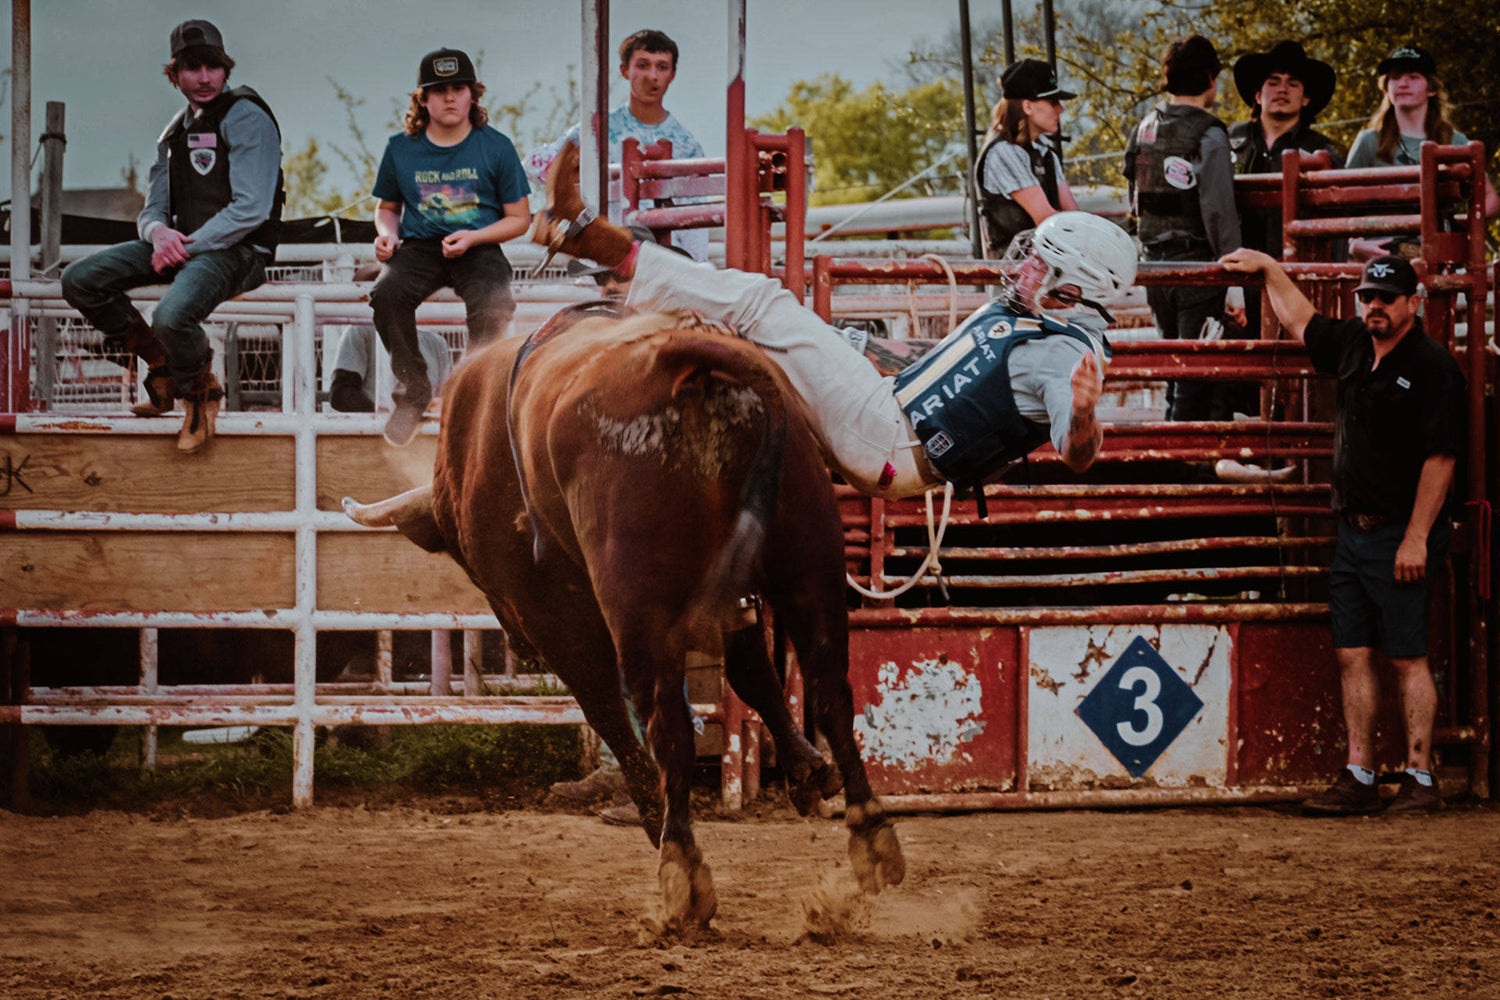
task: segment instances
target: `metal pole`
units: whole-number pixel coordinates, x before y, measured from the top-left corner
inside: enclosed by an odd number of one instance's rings
[[[580,158],[580,192],[592,193],[594,202],[603,213],[609,204],[608,125],[608,72],[609,0],[582,0],[582,40]],[[615,206],[609,212],[612,221],[619,222],[619,207]]]
[[[1056,72],[1056,31],[1054,5],[1053,0],[1042,0],[1043,26],[1045,39],[1046,61]]]
[[[30,68],[30,0],[12,0],[12,123],[10,139],[12,144],[11,257],[11,279],[15,281],[30,279],[30,111],[31,91]],[[20,413],[29,409],[29,301],[21,299],[10,302],[11,322],[7,337],[0,341],[0,413]]]
[[[311,294],[302,294],[296,299],[293,333],[296,339],[294,395],[299,421],[295,439],[295,507],[300,521],[295,533],[295,576],[294,703],[296,719],[293,734],[294,773],[293,778],[293,805],[301,809],[313,805],[315,737],[314,715],[316,696],[316,631],[312,620],[316,607],[317,531],[313,522],[317,512],[316,452],[317,438],[312,422],[316,401],[314,337],[315,303]]]
[[[63,172],[65,145],[65,105],[60,102],[48,102],[46,106],[46,126],[41,140],[44,152],[43,179],[41,189],[41,264],[43,274],[50,275],[59,270],[61,235]],[[56,346],[58,321],[52,317],[39,319],[35,349],[37,358],[35,398],[46,408],[50,406],[54,394]]]
[[[152,694],[158,690],[159,667],[159,631],[154,628],[141,628],[139,635],[140,682],[141,693]],[[158,726],[150,725],[144,729],[141,762],[143,772],[152,772],[156,769],[158,744]]]
[[[469,629],[463,631],[464,652],[463,687],[465,697],[472,698],[480,695],[483,671],[483,631]]]
[[[744,112],[745,105],[744,82],[746,27],[746,0],[728,0],[728,71],[726,121],[726,192],[725,221],[725,263],[727,267],[748,269],[750,265],[746,240],[751,220],[751,203],[747,201],[745,172],[749,169]]]
[[[967,216],[973,258],[979,258],[983,256],[978,211],[978,193],[975,181],[975,173],[977,157],[975,91],[974,85],[969,0],[960,0],[960,25],[962,56],[966,147],[968,168],[965,172],[965,188],[968,197]]]
[[[1002,22],[1004,57],[1005,65],[1008,66],[1015,61],[1014,22],[1011,0],[1002,0]]]
[[[434,629],[430,635],[430,694],[434,697],[447,697],[451,695],[452,673],[452,659],[450,641],[451,631],[446,629]]]

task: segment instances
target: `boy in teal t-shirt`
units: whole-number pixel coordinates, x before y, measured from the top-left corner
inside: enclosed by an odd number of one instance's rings
[[[386,266],[370,295],[375,327],[390,355],[395,379],[394,410],[385,427],[385,436],[392,444],[405,444],[411,439],[432,396],[432,384],[419,348],[415,308],[440,287],[452,287],[466,305],[469,347],[477,347],[499,336],[515,312],[510,289],[511,267],[499,244],[525,233],[530,226],[529,185],[511,139],[487,125],[487,114],[479,103],[484,91],[465,52],[442,48],[423,57],[403,133],[390,137],[372,191],[377,199],[375,257]]]

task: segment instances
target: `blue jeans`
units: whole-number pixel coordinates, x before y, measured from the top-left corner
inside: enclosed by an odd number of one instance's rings
[[[63,295],[109,341],[126,341],[143,319],[125,293],[131,289],[154,284],[171,283],[154,311],[150,329],[166,353],[167,367],[176,382],[179,396],[189,391],[211,360],[211,351],[201,322],[223,301],[265,283],[265,255],[246,244],[196,254],[187,262],[162,274],[152,269],[153,246],[149,241],[137,240],[112,246],[68,265],[61,276]]]

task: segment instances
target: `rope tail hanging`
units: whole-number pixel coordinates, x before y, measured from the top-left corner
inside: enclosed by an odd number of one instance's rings
[[[845,573],[848,584],[860,594],[874,600],[890,600],[903,594],[912,588],[927,574],[940,579],[942,570],[939,558],[939,553],[943,538],[950,521],[951,505],[954,491],[951,483],[945,483],[943,491],[944,495],[941,517],[934,519],[933,491],[929,490],[925,495],[927,529],[929,549],[922,563],[910,578],[893,590],[881,591],[864,587],[850,574]]]

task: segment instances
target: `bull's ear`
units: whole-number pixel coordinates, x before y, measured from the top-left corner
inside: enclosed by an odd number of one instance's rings
[[[438,552],[446,550],[446,542],[438,527],[437,523],[430,511],[404,521],[397,525],[399,531],[421,548],[429,552]]]

